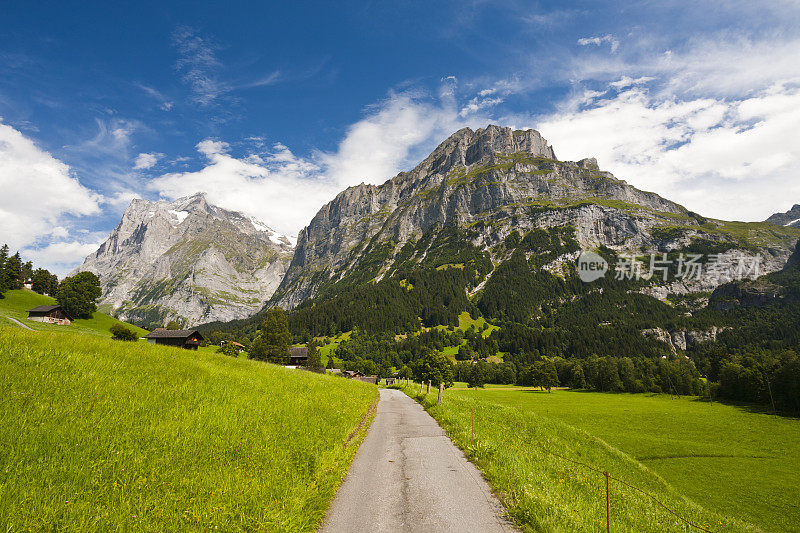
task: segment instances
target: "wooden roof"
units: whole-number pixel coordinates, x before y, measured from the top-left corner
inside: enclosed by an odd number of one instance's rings
[[[29,313],[48,313],[57,309],[61,309],[61,305],[41,305],[28,310]]]
[[[165,338],[187,339],[196,334],[199,340],[203,340],[203,336],[196,330],[179,330],[157,329],[144,336],[144,338],[151,339],[167,339]]]
[[[308,358],[308,347],[290,347],[290,358]]]

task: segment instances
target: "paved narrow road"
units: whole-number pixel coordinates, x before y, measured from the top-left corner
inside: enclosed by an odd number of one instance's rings
[[[416,402],[398,390],[382,389],[376,415],[367,435],[356,456],[349,472],[332,503],[321,531],[326,533],[393,532],[477,532],[486,533],[515,531],[502,517],[503,510],[478,470],[449,439],[431,416]]]
[[[26,330],[32,331],[34,330],[21,322],[13,318],[6,316],[7,319],[15,323]]]

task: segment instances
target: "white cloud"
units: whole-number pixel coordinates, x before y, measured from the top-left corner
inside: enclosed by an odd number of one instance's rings
[[[106,194],[103,202],[116,208],[124,208],[128,206],[133,199],[142,198],[140,194],[134,191],[124,189],[118,191],[112,195]]]
[[[589,156],[597,157],[600,166],[640,188],[654,191],[705,215],[725,219],[760,220],[800,200],[800,183],[795,175],[800,162],[800,148],[796,141],[796,128],[800,121],[800,88],[776,84],[768,89],[743,99],[701,98],[681,100],[653,96],[643,87],[632,87],[582,108],[542,117],[537,127],[554,146],[560,158],[575,160]]]
[[[0,196],[0,241],[7,242],[12,249],[31,245],[46,237],[65,237],[65,231],[61,223],[66,215],[93,215],[99,213],[102,197],[84,187],[71,174],[70,167],[37,146],[20,132],[0,122],[0,188],[3,192]]]
[[[648,76],[642,76],[635,79],[628,76],[624,76],[617,81],[610,83],[609,85],[617,89],[621,89],[626,88],[631,86],[640,85],[644,84],[655,79],[654,77]]]
[[[336,193],[333,185],[315,177],[315,164],[296,157],[282,145],[276,145],[271,152],[238,158],[232,156],[226,143],[206,139],[197,145],[197,149],[207,160],[206,166],[196,172],[169,173],[151,181],[147,188],[158,191],[161,196],[171,199],[189,195],[199,191],[206,192],[210,202],[223,207],[244,212],[263,220],[278,231],[295,233],[308,222],[316,209]]]
[[[376,106],[361,120],[350,126],[335,152],[314,152],[310,158],[299,158],[281,143],[275,144],[266,152],[262,150],[239,157],[231,156],[229,144],[218,140],[208,139],[198,143],[197,149],[208,161],[199,171],[166,174],[152,180],[148,187],[169,200],[201,191],[207,193],[210,202],[255,216],[282,233],[294,235],[311,220],[320,207],[346,187],[364,182],[378,184],[413,166],[440,142],[460,127],[486,125],[488,118],[474,114],[461,117],[450,92],[444,91],[439,102],[406,94],[393,94]],[[263,140],[256,139],[253,144],[258,148]]]
[[[504,101],[503,98],[487,98],[480,95],[473,98],[463,107],[459,113],[459,116],[464,117],[476,112],[482,109],[492,107],[500,104]],[[481,91],[482,93],[486,91]]]
[[[160,159],[164,157],[164,153],[157,153],[140,153],[136,158],[134,164],[134,169],[149,169],[153,167],[158,161]]]
[[[564,60],[565,67],[560,71],[562,76],[572,79],[601,81],[608,83],[616,80],[639,79],[643,76],[652,77],[659,81],[654,87],[663,95],[690,95],[694,97],[707,95],[740,98],[779,82],[800,82],[800,62],[797,57],[800,46],[800,38],[793,36],[773,36],[758,39],[742,36],[731,38],[726,34],[689,39],[678,48],[665,49],[659,48],[659,44],[645,40],[637,46],[627,46],[625,50],[613,55],[587,55],[573,56]]]
[[[609,43],[611,52],[614,53],[618,50],[619,42],[614,36],[610,34],[605,34],[607,35],[584,38],[579,38],[577,42],[580,46],[594,45],[599,46],[605,43]]]
[[[106,238],[104,236],[91,242],[71,241],[56,242],[39,248],[29,248],[22,250],[21,255],[27,260],[32,260],[35,266],[44,266],[62,278],[70,272],[87,256],[95,252]]]

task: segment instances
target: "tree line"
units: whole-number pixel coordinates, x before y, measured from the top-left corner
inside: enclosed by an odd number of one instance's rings
[[[70,277],[66,277],[60,283],[56,275],[43,268],[35,268],[31,261],[23,262],[19,252],[9,256],[9,247],[4,244],[0,249],[0,299],[8,290],[20,290],[30,282],[30,289],[37,293],[54,297],[68,315],[74,318],[90,318],[97,309],[96,303],[102,292],[99,279],[95,274],[88,272],[82,272]]]

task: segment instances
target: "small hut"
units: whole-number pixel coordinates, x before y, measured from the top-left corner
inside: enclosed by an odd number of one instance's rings
[[[196,350],[201,342],[205,339],[197,330],[171,330],[160,328],[153,331],[144,337],[149,343],[154,344],[179,347],[187,349]]]
[[[290,366],[305,366],[308,361],[308,347],[290,347],[289,352],[289,362]]]
[[[63,309],[60,305],[41,305],[28,310],[28,319],[33,321],[49,323],[61,325],[69,325],[73,320]]]

